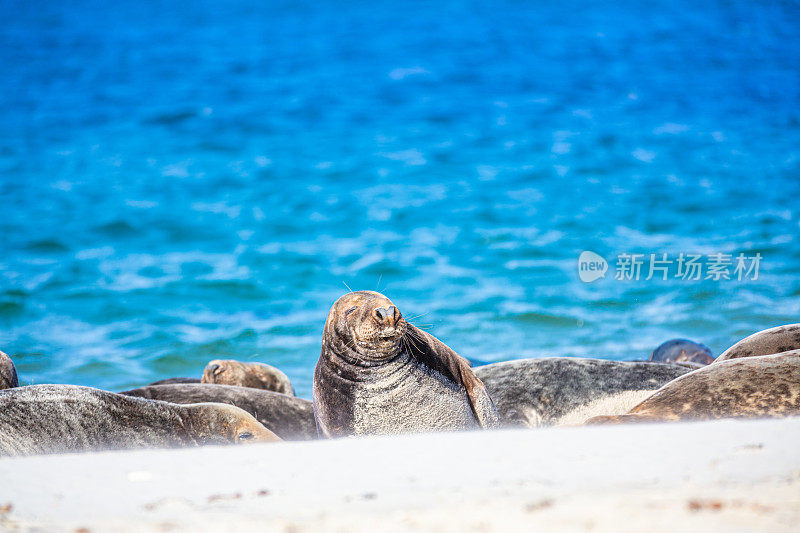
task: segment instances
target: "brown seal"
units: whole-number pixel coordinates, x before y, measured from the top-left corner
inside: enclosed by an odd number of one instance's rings
[[[0,390],[18,387],[18,378],[16,369],[10,357],[0,350]]]
[[[649,359],[650,361],[659,362],[690,363],[697,363],[698,367],[712,363],[714,358],[709,348],[701,344],[685,339],[672,339],[661,344],[653,351]]]
[[[776,327],[757,332],[741,340],[729,348],[718,357],[717,361],[753,356],[768,355],[800,349],[800,324],[795,323]]]
[[[322,348],[313,379],[313,399],[316,422],[321,435],[328,437],[370,434],[388,434],[445,430],[492,428],[500,425],[497,412],[483,384],[472,371],[469,362],[433,336],[409,324],[389,299],[377,292],[360,291],[346,294],[336,301],[329,312],[323,332]]]
[[[234,360],[213,360],[205,367],[201,381],[203,383],[238,386],[267,390],[294,396],[294,390],[289,379],[285,373],[274,367],[263,363],[246,363]]]
[[[131,448],[171,447],[275,441],[279,439],[245,411],[229,405],[210,404],[179,405],[163,402],[133,398],[92,388],[68,385],[32,385],[3,391],[0,395],[0,454],[23,455]]]
[[[223,403],[236,406],[251,414],[263,425],[284,440],[300,440],[317,439],[317,434],[312,403],[307,400],[275,392],[242,387],[196,383],[198,384],[175,384],[153,385],[123,392],[120,394],[181,404],[189,404],[203,402]]]
[[[771,355],[756,356],[719,361],[673,380],[624,415],[595,417],[587,421],[588,424],[690,420],[706,420],[724,418],[749,418],[782,417],[800,414],[800,349]]]

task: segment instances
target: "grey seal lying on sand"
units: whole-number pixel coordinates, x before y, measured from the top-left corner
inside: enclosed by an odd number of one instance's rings
[[[213,360],[205,367],[201,381],[203,383],[238,386],[267,390],[294,396],[294,390],[288,377],[280,370],[264,363],[246,363],[234,360]]]
[[[737,358],[753,356],[768,355],[800,349],[800,324],[795,323],[776,327],[757,332],[741,340],[729,348],[718,357],[717,361],[723,361]]]
[[[533,427],[579,424],[592,417],[601,414],[623,414],[668,382],[692,370],[682,365],[646,362],[628,362],[580,358],[556,357],[551,358],[513,360],[474,368],[476,375],[481,379],[495,403],[503,425],[509,427]]]
[[[202,402],[213,402],[233,405],[242,409],[254,416],[260,423],[284,440],[305,440],[318,438],[311,401],[275,392],[256,389],[223,385],[201,384],[166,384],[148,386],[119,393],[124,395],[159,400],[181,404],[188,404]]]
[[[30,385],[0,392],[0,454],[22,455],[130,448],[169,447],[273,441],[280,440],[250,415],[242,410],[231,406],[215,404],[200,404],[185,406],[128,397],[92,388],[68,385]]]
[[[1,351],[0,352],[0,390],[18,387],[18,378],[16,369],[11,358]]]
[[[672,339],[661,344],[653,351],[649,359],[650,361],[661,362],[695,363],[701,366],[709,364],[713,362],[714,358],[709,348],[701,344],[685,339]]]
[[[670,382],[630,410],[627,414],[616,416],[600,416],[587,420],[588,424],[691,420],[705,420],[723,418],[747,418],[784,417],[800,414],[800,349],[772,355],[756,356],[720,361],[689,373]]]
[[[370,434],[387,434],[447,430],[493,428],[499,425],[497,412],[483,384],[474,374],[468,362],[436,338],[406,322],[391,301],[380,293],[369,291],[350,292],[338,299],[331,308],[324,327],[321,354],[315,369],[313,384],[314,413],[320,434],[327,437]]]

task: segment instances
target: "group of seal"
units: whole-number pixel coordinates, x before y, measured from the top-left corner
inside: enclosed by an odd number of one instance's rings
[[[8,455],[22,455],[127,448],[192,446],[207,444],[240,444],[248,442],[267,442],[281,440],[250,415],[237,407],[219,404],[205,403],[184,406],[163,402],[155,402],[133,398],[92,388],[67,385],[33,385],[7,390],[0,395],[0,453]]]
[[[285,438],[307,438],[311,427],[315,430],[310,402],[289,395],[248,388],[206,384],[210,394],[178,395],[181,399],[131,391],[119,394],[88,387],[68,385],[32,385],[20,387],[14,363],[5,353],[0,352],[0,401],[0,455],[22,455],[132,448],[194,446],[210,444],[238,444],[283,440],[264,424],[268,418]],[[248,412],[226,399],[224,394],[213,394],[216,388],[240,390],[238,396],[265,394],[279,397],[251,403],[258,405]],[[282,401],[289,404],[256,419],[264,405],[280,405]],[[161,386],[154,389],[173,387]]]
[[[589,419],[586,423],[593,424],[716,419],[721,418],[755,418],[791,416],[800,414],[800,324],[789,324],[758,332],[736,343],[709,365],[680,377],[668,383],[624,414],[615,415],[609,413]]]
[[[647,362],[623,362],[593,359],[557,358],[518,360],[475,368],[438,339],[406,322],[394,304],[383,295],[369,290],[344,294],[331,308],[324,327],[321,354],[314,373],[313,396],[315,419],[321,436],[331,437],[351,435],[524,426],[528,427],[642,420],[681,420],[750,417],[780,417],[800,414],[800,323],[763,331],[738,342],[715,361],[708,347],[685,339],[675,339],[658,346]],[[750,361],[730,361],[742,357],[751,357]]]
[[[516,360],[492,364],[476,368],[475,373],[484,383],[496,405],[503,425],[507,427],[532,427],[580,424],[592,416],[600,414],[623,414],[665,384],[691,371],[685,366],[669,363],[629,362],[581,358],[555,357],[549,358]]]
[[[119,393],[66,385],[18,386],[17,374],[11,359],[0,351],[0,390],[0,413],[0,454],[47,453],[96,449],[180,446],[282,440],[302,440],[360,435],[608,423],[800,415],[800,323],[761,331],[733,345],[715,360],[707,347],[685,339],[673,339],[656,348],[647,361],[620,361],[564,357],[514,360],[475,367],[439,339],[408,322],[391,300],[377,292],[361,291],[344,294],[332,305],[323,329],[321,352],[314,372],[311,401],[297,397],[287,375],[271,365],[218,359],[210,361],[199,378],[171,378]]]

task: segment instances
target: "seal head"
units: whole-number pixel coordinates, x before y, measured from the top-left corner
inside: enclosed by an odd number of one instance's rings
[[[0,350],[0,390],[18,387],[18,378],[16,369],[10,357]]]
[[[321,355],[315,370],[313,389],[315,416],[319,432],[325,436],[339,436],[355,434],[393,433],[497,427],[499,423],[496,410],[483,384],[475,375],[468,362],[436,338],[407,322],[397,307],[384,295],[369,290],[347,293],[336,301],[329,312],[324,329]]]
[[[246,363],[234,360],[213,360],[205,367],[201,381],[202,383],[237,386],[261,389],[295,396],[294,390],[289,379],[285,373],[274,367],[263,363]]]
[[[402,340],[409,326],[400,312],[389,299],[378,293],[367,291],[360,291],[347,294],[338,299],[329,313],[325,328],[325,337],[339,356],[353,365],[367,367],[380,365],[395,358],[402,351]]]
[[[240,408],[230,405],[211,403],[199,403],[182,407],[186,412],[185,420],[191,421],[191,425],[196,434],[197,441],[215,441],[220,435],[224,442],[237,445],[261,442],[272,442],[282,440],[260,423],[251,415]]]
[[[672,339],[661,344],[653,351],[649,359],[650,361],[659,362],[688,363],[697,363],[701,365],[706,365],[712,363],[714,359],[710,349],[703,345],[687,339]]]

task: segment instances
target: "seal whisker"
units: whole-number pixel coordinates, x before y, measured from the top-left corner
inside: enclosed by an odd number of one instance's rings
[[[422,352],[423,351],[421,347],[414,338],[413,334],[407,331],[405,337],[409,342],[411,347],[418,352]]]

